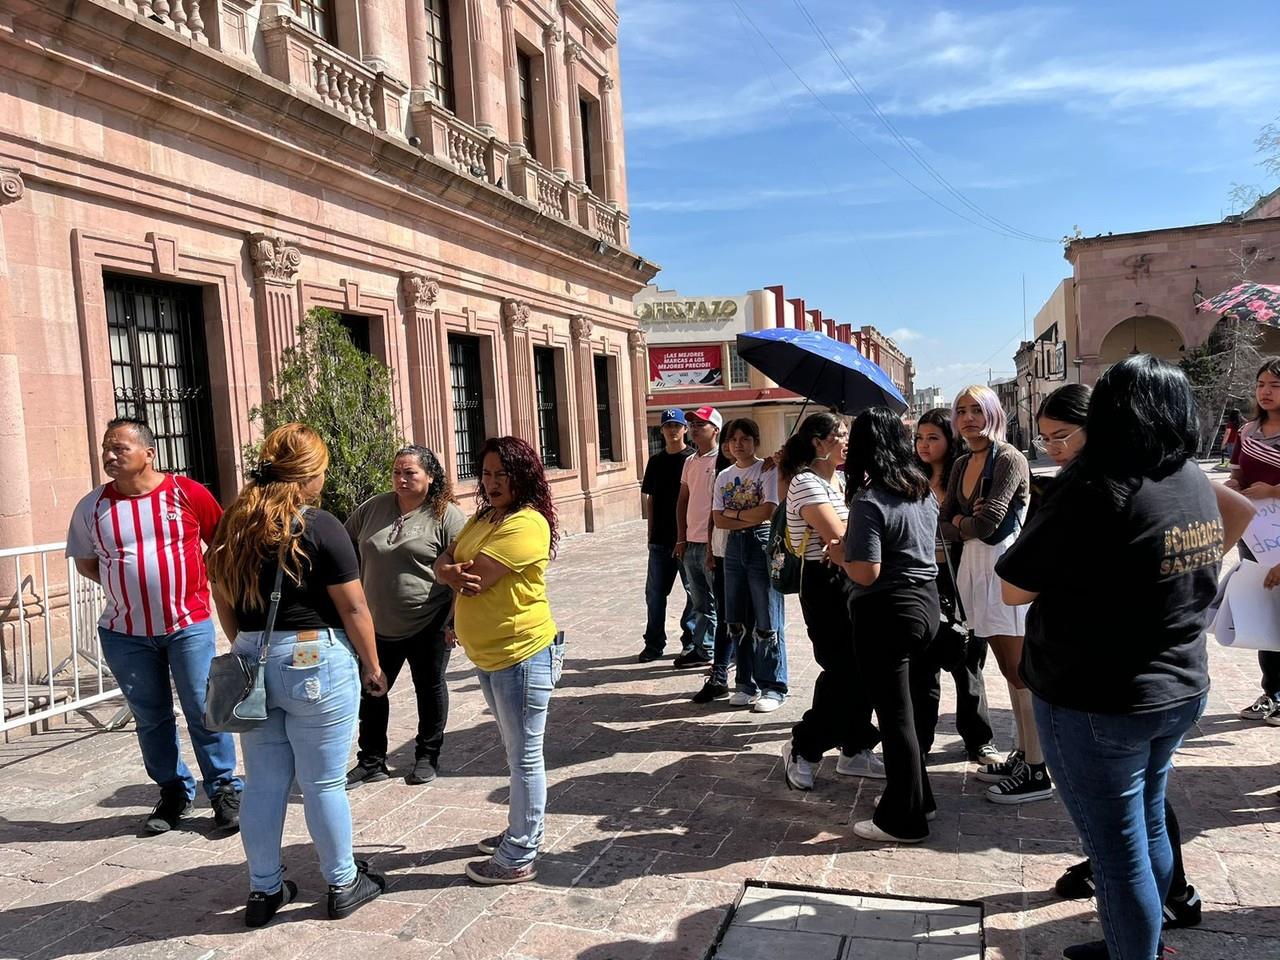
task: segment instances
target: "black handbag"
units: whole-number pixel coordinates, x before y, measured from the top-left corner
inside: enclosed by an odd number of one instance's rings
[[[925,651],[929,660],[936,668],[949,672],[959,667],[965,662],[972,633],[964,622],[958,597],[951,598],[950,610],[946,609],[948,604],[941,602],[948,598],[940,596],[940,604],[944,618]],[[952,582],[953,590],[958,590],[957,578],[952,564],[949,546],[943,541],[946,571]]]
[[[211,661],[206,690],[204,724],[207,729],[218,732],[239,733],[254,729],[267,719],[265,670],[270,638],[275,622],[281,595],[283,564],[277,561],[277,568],[268,606],[260,653],[257,657],[240,655],[234,652],[217,656]]]

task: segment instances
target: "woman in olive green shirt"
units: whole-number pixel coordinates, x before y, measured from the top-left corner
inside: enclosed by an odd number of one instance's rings
[[[425,447],[410,444],[397,452],[393,468],[393,491],[374,496],[359,506],[345,523],[359,554],[362,581],[374,623],[379,658],[390,690],[406,661],[412,674],[418,706],[418,726],[414,764],[405,782],[422,785],[435,779],[448,714],[448,695],[445,676],[451,649],[444,638],[452,607],[452,591],[437,582],[432,565],[448,548],[465,524],[465,516],[454,501],[452,488],[436,455]],[[387,779],[389,697],[361,697],[358,763],[347,773],[347,789]]]

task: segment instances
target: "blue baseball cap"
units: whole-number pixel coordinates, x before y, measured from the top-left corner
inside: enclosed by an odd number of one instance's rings
[[[684,412],[680,409],[674,408],[663,410],[661,417],[661,425],[665,425],[669,423],[676,423],[688,426]]]

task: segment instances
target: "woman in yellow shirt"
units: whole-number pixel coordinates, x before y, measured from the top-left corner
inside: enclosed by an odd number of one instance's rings
[[[537,876],[534,864],[543,833],[546,798],[546,779],[542,745],[550,697],[563,669],[563,637],[553,620],[545,589],[545,569],[558,541],[557,519],[549,487],[538,455],[526,442],[514,437],[489,438],[479,452],[481,471],[477,511],[434,565],[438,581],[455,591],[455,634],[468,656],[477,666],[481,690],[497,721],[511,773],[508,828],[503,834],[481,841],[477,848],[491,859],[467,864],[466,873],[475,882],[488,885],[526,882]]]

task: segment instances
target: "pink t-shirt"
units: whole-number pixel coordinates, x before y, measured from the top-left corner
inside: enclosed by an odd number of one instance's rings
[[[710,517],[717,451],[714,447],[706,455],[695,454],[687,458],[682,468],[681,481],[689,490],[686,518],[686,540],[691,543],[707,543],[709,539]]]

